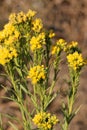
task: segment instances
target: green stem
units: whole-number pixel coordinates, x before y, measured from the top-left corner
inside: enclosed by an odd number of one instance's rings
[[[68,112],[69,116],[72,114],[74,102],[76,101],[74,101],[75,97],[75,86],[72,86],[72,93],[71,97],[67,98],[69,99],[68,106]]]
[[[75,111],[74,113],[73,108],[75,102],[75,98],[77,93],[77,88],[79,84],[79,73],[75,72],[73,73],[71,70],[70,74],[71,82],[71,86],[70,91],[67,97],[68,97],[68,104],[66,108],[65,106],[63,111],[64,113],[64,122],[62,126],[62,130],[68,130],[69,125],[71,121],[75,115]]]
[[[63,125],[62,126],[62,130],[68,130],[68,125],[69,127],[67,120],[66,122],[66,118],[65,121]]]
[[[23,127],[24,127],[24,130],[31,130],[30,128],[31,128],[31,125],[29,119],[27,119],[27,114],[28,113],[24,105],[24,99],[22,97],[24,96],[22,95],[22,89],[21,89],[21,85],[20,86],[21,82],[20,82],[20,84],[18,84],[15,82],[15,79],[14,79],[14,72],[12,71],[12,68],[9,65],[8,68],[6,68],[6,71],[9,76],[9,77],[14,88],[14,91],[16,96],[16,100],[15,100],[18,103],[18,106],[19,106],[22,115],[22,119],[23,119]],[[29,115],[30,116],[30,115]],[[30,117],[29,117],[30,118]],[[28,121],[27,121],[28,120]]]

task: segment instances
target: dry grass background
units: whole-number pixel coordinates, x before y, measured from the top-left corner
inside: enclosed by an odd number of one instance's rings
[[[25,11],[25,12],[29,10],[27,9],[32,9],[37,11],[38,13],[37,12],[38,17],[42,18],[44,26],[48,29],[53,29],[56,34],[56,38],[60,38],[61,37],[68,41],[70,41],[75,40],[79,42],[79,46],[81,47],[83,52],[83,56],[87,57],[87,0],[0,0],[0,28],[1,30],[6,22],[7,24],[9,14],[13,12]],[[82,108],[72,122],[70,126],[70,130],[87,130],[87,67],[85,67],[82,72],[80,80],[80,85],[78,91],[78,95],[77,97],[75,106],[82,104]],[[57,114],[60,118],[61,119],[62,119],[61,112],[61,101],[64,99],[65,95],[66,87],[67,87],[63,79],[68,77],[66,71],[67,73],[67,68],[64,61],[63,63],[62,61],[62,70],[60,74],[59,75],[59,79],[57,84],[56,85],[57,89],[59,89],[60,87],[61,95],[57,97],[53,103],[49,106],[50,111]],[[9,100],[0,99],[0,111],[2,113],[8,113],[12,115],[14,115],[14,114],[20,117],[22,117],[21,116],[18,109],[16,104],[12,102],[7,101]],[[4,125],[4,130],[14,130],[8,125],[8,121],[7,118],[4,117],[4,121],[3,119]],[[0,98],[3,96],[8,95],[10,94],[8,93],[7,93],[2,89],[0,87]],[[0,83],[7,84],[7,82],[4,78],[0,78]],[[32,109],[32,107],[29,100],[29,108]],[[56,126],[56,130],[58,130],[61,128],[57,127]],[[22,130],[21,126],[19,125],[19,129]],[[19,123],[15,122],[16,125],[18,125],[18,124]],[[2,68],[0,68],[0,71],[2,71]],[[53,90],[56,91],[56,89]]]

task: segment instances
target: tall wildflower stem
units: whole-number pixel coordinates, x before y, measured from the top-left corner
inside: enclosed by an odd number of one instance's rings
[[[60,57],[59,55],[54,62],[54,75],[52,83],[50,89],[49,94],[52,94],[52,92],[56,82],[59,70]]]
[[[70,73],[71,77],[70,75],[71,79],[71,87],[70,92],[68,98],[68,109],[69,115],[71,115],[73,111],[73,107],[75,100],[76,96],[79,83],[79,72],[77,71],[73,72],[75,73],[71,72]]]
[[[69,125],[71,121],[75,115],[76,113],[73,108],[74,106],[75,101],[77,92],[77,90],[79,83],[79,72],[78,71],[74,71],[74,73],[71,69],[70,72],[70,80],[71,78],[70,85],[71,85],[69,91],[68,95],[67,96],[68,101],[67,108],[64,104],[63,108],[64,118],[64,123],[62,125],[62,130],[68,130],[69,126]]]
[[[27,115],[28,111],[27,112],[27,107],[24,106],[24,100],[23,95],[22,91],[23,93],[21,86],[22,86],[21,82],[18,84],[15,78],[15,75],[13,70],[11,66],[11,65],[8,64],[7,68],[6,66],[6,71],[9,76],[9,77],[11,81],[11,85],[12,84],[14,89],[14,93],[16,97],[17,98],[12,99],[16,102],[17,102],[18,106],[19,106],[22,116],[23,122],[24,130],[31,130],[31,124],[29,120],[30,120],[29,117],[30,119],[30,114]]]

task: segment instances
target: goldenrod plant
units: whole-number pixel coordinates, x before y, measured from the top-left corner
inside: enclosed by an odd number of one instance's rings
[[[9,22],[5,25],[3,30],[0,31],[0,65],[2,65],[5,71],[5,74],[11,85],[10,90],[12,87],[12,92],[11,97],[8,97],[8,99],[14,101],[12,102],[16,102],[20,110],[22,117],[23,130],[33,130],[33,129],[35,125],[36,129],[43,130],[52,130],[54,129],[54,125],[58,124],[61,126],[61,130],[68,130],[69,125],[73,118],[76,114],[78,112],[79,108],[74,109],[74,105],[78,88],[79,84],[80,77],[80,73],[83,67],[86,63],[82,56],[80,49],[78,47],[78,43],[73,41],[69,43],[68,43],[63,39],[62,38],[58,39],[54,44],[52,38],[55,37],[55,33],[51,30],[52,31],[47,31],[43,26],[42,20],[41,19],[36,17],[36,12],[31,10],[30,10],[26,13],[22,12],[16,13],[11,14],[9,18]],[[63,103],[62,105],[63,117],[64,120],[61,122],[59,118],[54,114],[49,112],[48,107],[53,100],[54,100],[57,95],[57,93],[52,93],[58,78],[58,74],[60,70],[59,66],[61,62],[61,53],[64,52],[66,56],[69,72],[70,77],[69,86],[67,97],[67,104]],[[30,98],[31,101],[33,105],[33,111],[29,111],[27,99],[26,97]],[[15,127],[15,125],[10,122],[10,124],[15,130],[19,130]],[[50,79],[50,75],[52,72],[52,79]],[[32,91],[31,91],[30,87],[32,87]]]

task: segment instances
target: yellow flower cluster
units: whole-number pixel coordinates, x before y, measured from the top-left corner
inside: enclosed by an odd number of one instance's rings
[[[55,33],[51,30],[49,33],[49,38],[53,38],[55,35]]]
[[[43,112],[39,112],[41,113],[36,114],[34,118],[33,119],[34,124],[38,126],[38,128],[42,129],[43,130],[51,130],[55,124],[57,124],[59,120],[57,118],[54,114],[53,116],[49,113]]]
[[[0,64],[3,65],[4,65],[10,61],[13,57],[17,57],[17,54],[16,49],[15,49],[11,47],[9,49],[5,47],[0,46]]]
[[[30,9],[26,15],[25,13],[21,11],[20,13],[16,14],[14,13],[10,15],[9,19],[12,24],[19,24],[27,21],[28,20],[29,20],[33,17],[35,16],[36,12],[31,10]]]
[[[63,39],[59,39],[56,44],[61,48],[63,49],[65,47],[66,43],[67,42]]]
[[[32,67],[29,72],[29,75],[27,77],[31,79],[33,84],[35,84],[39,82],[40,81],[44,80],[45,78],[45,70],[43,64],[42,66],[38,65],[33,67]]]
[[[0,32],[0,64],[4,65],[10,61],[11,60],[13,59],[11,58],[17,57],[17,54],[16,45],[17,47],[16,43],[18,42],[20,34],[11,23],[9,23],[5,25],[3,30],[1,31]]]
[[[66,54],[72,53],[78,50],[78,42],[74,41],[70,42],[69,44],[66,44],[68,45],[64,47],[64,51],[68,53]]]
[[[60,50],[60,48],[56,46],[53,46],[52,50],[52,54],[59,54]]]
[[[66,44],[65,40],[63,39],[59,39],[56,43],[55,47],[54,45],[52,49],[52,54],[58,54],[62,51]]]
[[[26,15],[29,19],[30,19],[36,15],[36,11],[34,11],[30,9]]]
[[[75,71],[79,69],[81,69],[81,68],[85,63],[84,64],[84,59],[82,58],[82,54],[77,52],[75,52],[72,54],[67,55],[67,59],[70,67],[74,69],[72,70],[76,70]]]
[[[42,45],[46,44],[45,41],[45,33],[43,32],[39,34],[40,35],[34,36],[32,37],[30,41],[30,47],[32,51],[42,48]]]
[[[13,43],[13,42],[18,40],[20,35],[20,34],[11,23],[9,23],[5,25],[3,30],[1,31],[0,32],[0,42],[2,43],[3,42],[8,45],[9,44]]]
[[[43,27],[42,20],[39,18],[35,18],[37,19],[33,20],[32,25],[33,25],[32,30],[36,32],[40,32],[40,31]]]

